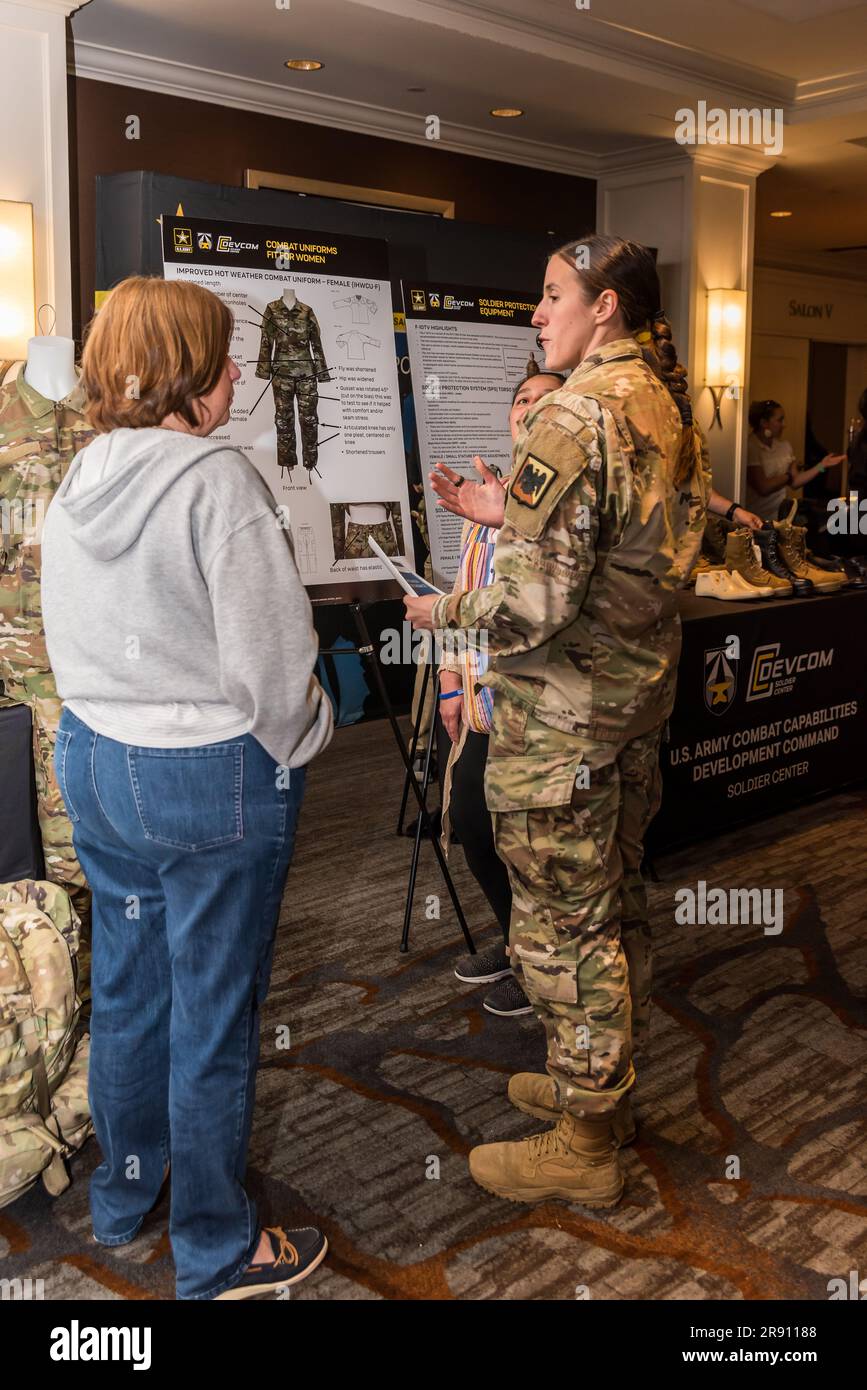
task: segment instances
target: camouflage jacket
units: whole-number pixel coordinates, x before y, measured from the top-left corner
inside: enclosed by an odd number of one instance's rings
[[[437,600],[433,613],[435,627],[487,628],[491,667],[483,679],[553,729],[601,741],[622,741],[652,730],[668,717],[673,703],[681,636],[675,592],[687,579],[700,546],[710,487],[709,459],[698,427],[693,425],[691,475],[679,490],[672,483],[682,435],[680,414],[667,389],[647,365],[634,338],[606,343],[582,362],[562,388],[542,398],[525,419],[516,445],[503,525],[498,532],[492,586]]]
[[[319,324],[311,307],[298,301],[290,311],[281,298],[268,304],[262,320],[260,349],[255,375],[260,378],[325,376],[327,371],[321,343]]]
[[[47,508],[77,453],[96,436],[82,414],[86,397],[80,386],[56,405],[26,384],[23,365],[14,381],[0,389],[0,680],[5,670],[28,673],[50,671],[43,628],[40,593],[42,525]]]

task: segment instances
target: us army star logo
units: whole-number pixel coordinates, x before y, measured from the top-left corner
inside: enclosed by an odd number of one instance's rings
[[[530,508],[537,507],[548,489],[558,476],[557,471],[530,453],[510,487],[510,494],[518,502]]]

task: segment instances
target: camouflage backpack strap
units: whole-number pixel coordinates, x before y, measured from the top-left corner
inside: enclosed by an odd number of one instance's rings
[[[65,1079],[78,1046],[78,1000],[75,990],[74,954],[78,944],[78,920],[63,889],[53,883],[25,880],[0,886],[0,1206],[14,1199],[41,1175],[49,1192],[55,1195],[68,1187],[69,1178],[64,1159],[68,1149],[54,1110],[53,1097]]]

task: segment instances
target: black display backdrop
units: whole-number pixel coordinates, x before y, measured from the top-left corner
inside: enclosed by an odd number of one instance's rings
[[[676,701],[662,753],[663,803],[646,839],[650,854],[783,810],[813,795],[865,779],[867,769],[867,591],[842,591],[835,595],[737,605],[682,595],[683,642]]]
[[[181,206],[185,218],[201,218],[387,240],[393,310],[402,311],[401,280],[416,282],[441,281],[541,287],[546,258],[551,249],[577,233],[573,226],[545,233],[533,233],[266,189],[252,190],[141,171],[96,177],[96,286],[105,291],[130,274],[162,275],[161,216],[175,216]],[[323,647],[339,639],[354,641],[356,633],[346,605],[330,605],[315,612],[315,622]],[[383,582],[370,597],[383,600],[368,618],[371,633],[400,626],[403,619],[403,603],[385,597],[397,587]],[[400,709],[409,704],[416,667],[400,663],[382,668],[389,696]],[[365,718],[383,713],[373,690],[365,704]]]
[[[585,228],[572,227],[544,233],[534,233],[266,189],[252,190],[141,171],[98,176],[96,192],[96,286],[104,291],[129,274],[162,274],[162,255],[159,218],[164,214],[175,215],[180,204],[186,217],[210,218],[387,240],[394,310],[402,310],[400,282],[447,280],[466,283],[527,286],[541,290],[545,261],[551,249]]]

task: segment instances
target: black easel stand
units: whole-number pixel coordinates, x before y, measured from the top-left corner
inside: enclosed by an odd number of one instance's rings
[[[407,774],[407,784],[411,786],[419,807],[419,813],[407,892],[403,931],[400,946],[401,953],[408,952],[410,922],[420,853],[422,829],[427,829],[436,857],[469,952],[476,955],[476,948],[465,918],[447,863],[427,809],[426,796],[430,778],[430,768],[433,743],[433,724],[427,748],[422,788],[415,775],[412,760],[398,725],[364,616],[362,604],[357,600],[349,604],[359,637],[357,651],[372,672],[378,693],[386,713]],[[321,654],[344,655],[349,648],[323,649]],[[413,741],[413,757],[418,737],[419,720],[417,720]],[[425,674],[424,691],[431,671],[429,667]],[[404,796],[408,792],[405,784]]]
[[[415,767],[416,754],[424,713],[426,694],[432,670],[432,662],[425,663],[417,715],[414,726],[409,756],[411,765]],[[396,833],[399,837],[403,831],[410,785],[410,773],[408,769],[405,777]],[[435,710],[432,715],[431,728],[431,742],[435,735]]]

